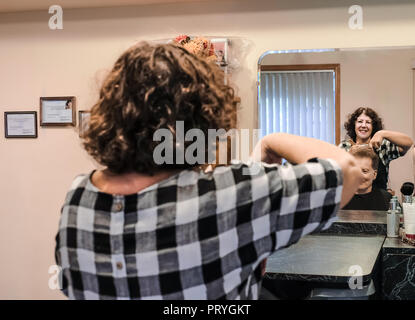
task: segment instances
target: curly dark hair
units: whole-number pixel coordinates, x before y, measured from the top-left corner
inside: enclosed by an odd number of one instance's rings
[[[208,129],[233,129],[236,124],[236,114],[239,97],[235,96],[233,88],[225,84],[225,74],[216,64],[208,62],[190,53],[182,47],[172,44],[153,45],[143,42],[130,48],[120,56],[102,86],[98,102],[92,107],[89,127],[83,136],[85,149],[96,161],[105,166],[112,172],[118,174],[129,172],[147,173],[151,174],[163,168],[168,169],[189,168],[198,165],[186,163],[179,165],[174,157],[173,164],[156,164],[153,159],[153,151],[160,142],[152,140],[154,132],[159,129],[168,129],[173,135],[173,154],[176,155],[176,121],[183,121],[185,133],[188,129],[198,128],[204,133],[207,141]],[[205,157],[211,150],[206,142]],[[184,149],[194,141],[185,141]]]
[[[360,107],[357,109],[352,113],[348,115],[348,120],[344,123],[344,127],[346,130],[348,136],[355,142],[356,142],[356,138],[355,125],[356,122],[358,117],[362,114],[364,114],[371,118],[372,122],[372,129],[371,138],[378,131],[382,130],[383,128],[383,121],[373,109],[366,107]]]

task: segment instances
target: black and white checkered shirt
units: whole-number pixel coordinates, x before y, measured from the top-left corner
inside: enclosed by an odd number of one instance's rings
[[[325,230],[335,220],[342,192],[342,171],[334,160],[313,159],[301,165],[272,165],[260,164],[258,175],[244,175],[242,171],[253,164],[240,163],[225,167],[217,167],[213,172],[207,173],[186,170],[135,194],[123,196],[100,192],[91,182],[91,174],[78,176],[71,186],[62,209],[59,231],[56,237],[56,261],[62,269],[64,294],[73,299],[257,299],[261,282],[261,272],[260,263],[274,251],[296,243],[301,237],[316,230]]]
[[[388,172],[390,162],[395,159],[399,158],[401,156],[399,152],[399,147],[395,144],[384,138],[380,146],[375,152],[377,153],[380,160],[386,168],[387,172]],[[343,140],[339,145],[340,148],[344,149],[348,152],[350,149],[355,143],[351,140]]]

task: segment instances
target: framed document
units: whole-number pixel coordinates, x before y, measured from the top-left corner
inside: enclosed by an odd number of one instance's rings
[[[79,112],[79,135],[81,138],[88,128],[89,124],[90,112],[91,111],[81,110]]]
[[[65,97],[40,97],[40,126],[76,126],[76,100],[74,96],[69,96]]]
[[[22,111],[20,112],[5,112],[4,115],[5,137],[8,138],[37,138],[37,111]]]

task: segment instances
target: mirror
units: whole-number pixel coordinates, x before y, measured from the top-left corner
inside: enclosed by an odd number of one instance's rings
[[[415,47],[386,47],[382,48],[355,48],[277,51],[268,51],[261,56],[258,63],[258,107],[257,111],[258,127],[262,135],[278,131],[313,137],[337,144],[346,137],[344,123],[351,112],[362,106],[373,108],[383,120],[385,129],[405,133],[414,139],[414,118],[413,107],[415,55]],[[414,181],[413,166],[414,153],[411,149],[405,156],[391,162],[389,169],[389,185],[399,196],[399,190],[404,181]]]

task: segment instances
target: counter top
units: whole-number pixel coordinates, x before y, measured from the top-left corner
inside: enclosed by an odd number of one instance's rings
[[[268,257],[265,277],[269,279],[288,280],[295,280],[330,283],[347,284],[350,277],[356,274],[350,268],[353,266],[360,266],[362,270],[363,280],[364,285],[368,284],[371,279],[373,269],[381,250],[385,237],[381,235],[308,235],[300,240],[298,243],[288,248],[280,250]]]
[[[383,246],[383,250],[388,253],[392,253],[411,254],[415,254],[415,246],[410,245],[402,242],[399,238],[386,238],[384,243]]]
[[[333,223],[331,227],[327,230],[318,232],[318,234],[335,234],[339,235],[348,234],[354,234],[361,235],[359,234],[376,235],[386,235],[386,211],[353,210],[340,210],[337,215],[337,221]]]
[[[360,210],[339,210],[338,215],[337,213],[338,221],[336,222],[346,223],[350,222],[355,223],[368,223],[385,224],[387,223],[386,216],[386,211],[380,211]]]

